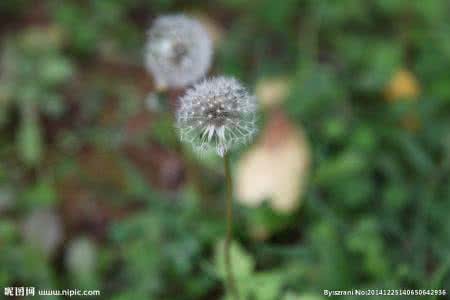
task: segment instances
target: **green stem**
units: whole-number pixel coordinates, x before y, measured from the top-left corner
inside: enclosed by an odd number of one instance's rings
[[[231,176],[229,158],[228,154],[224,154],[224,166],[226,181],[226,214],[227,224],[226,237],[224,245],[224,255],[226,275],[227,287],[234,300],[239,300],[238,292],[236,288],[234,279],[232,271],[230,256],[230,248],[232,239],[233,215],[232,205],[233,195],[232,177]]]

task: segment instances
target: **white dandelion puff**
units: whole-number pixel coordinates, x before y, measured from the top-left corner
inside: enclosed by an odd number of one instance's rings
[[[201,23],[194,19],[183,15],[169,15],[156,18],[148,33],[148,38],[145,58],[147,67],[154,77],[157,86],[161,88],[170,87],[182,87],[192,83],[205,76],[211,64],[212,52],[212,42],[206,30]]]
[[[202,151],[214,150],[222,157],[229,149],[234,148],[239,145],[250,141],[256,133],[256,113],[257,107],[255,97],[249,94],[245,88],[234,78],[220,77],[216,77],[197,84],[192,88],[188,90],[184,96],[180,98],[180,105],[177,112],[177,126],[179,130],[182,141],[188,142],[196,149]]]

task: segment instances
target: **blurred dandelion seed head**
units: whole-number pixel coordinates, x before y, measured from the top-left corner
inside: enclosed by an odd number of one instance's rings
[[[222,157],[228,150],[241,144],[249,142],[256,133],[256,114],[257,106],[255,97],[249,94],[245,88],[234,78],[220,77],[216,77],[202,82],[189,89],[184,96],[180,98],[180,106],[177,112],[177,126],[179,130],[182,141],[190,143],[196,150],[203,151],[215,150]]]
[[[146,47],[146,66],[153,76],[159,89],[163,89],[167,87],[182,87],[192,83],[204,76],[207,72],[211,63],[212,51],[212,42],[206,30],[201,23],[192,18],[182,15],[170,15],[157,18],[154,22],[148,33],[148,39]]]

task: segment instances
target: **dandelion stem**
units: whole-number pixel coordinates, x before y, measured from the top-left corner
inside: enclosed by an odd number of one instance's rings
[[[224,162],[224,166],[226,181],[226,214],[227,224],[226,237],[224,245],[224,256],[226,276],[227,287],[229,292],[232,296],[234,300],[239,300],[239,296],[236,288],[234,279],[232,271],[232,267],[230,257],[230,248],[232,239],[233,219],[233,215],[232,204],[233,196],[232,192],[233,188],[232,184],[232,179],[230,169],[229,157],[226,152],[223,158]]]

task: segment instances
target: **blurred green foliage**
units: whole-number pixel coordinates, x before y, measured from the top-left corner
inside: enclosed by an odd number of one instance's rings
[[[409,288],[450,288],[450,76],[450,3],[446,0],[361,0],[321,1],[312,0],[122,1],[36,1],[31,10],[29,1],[0,1],[1,72],[0,86],[0,286],[35,286],[42,289],[89,288],[102,290],[102,299],[227,299],[223,292],[223,270],[220,247],[224,232],[221,162],[206,157],[195,174],[163,173],[166,167],[179,163],[172,129],[165,113],[146,111],[145,100],[152,87],[142,61],[147,27],[156,15],[183,11],[210,17],[224,31],[216,48],[213,74],[234,75],[252,86],[262,77],[282,75],[290,78],[289,94],[282,108],[309,138],[313,160],[308,187],[301,207],[290,215],[277,215],[269,207],[246,208],[236,203],[237,222],[232,252],[238,288],[245,299],[323,300],[322,290],[362,288],[388,289]],[[23,225],[32,211],[52,207],[63,217],[63,238],[52,256],[40,250],[23,236]],[[387,101],[384,89],[401,68],[416,76],[420,91],[415,101]],[[264,240],[254,236],[252,229],[262,227],[269,232]],[[205,191],[197,190],[188,177],[193,175],[205,185]],[[411,128],[402,125],[410,115],[417,124]]]

